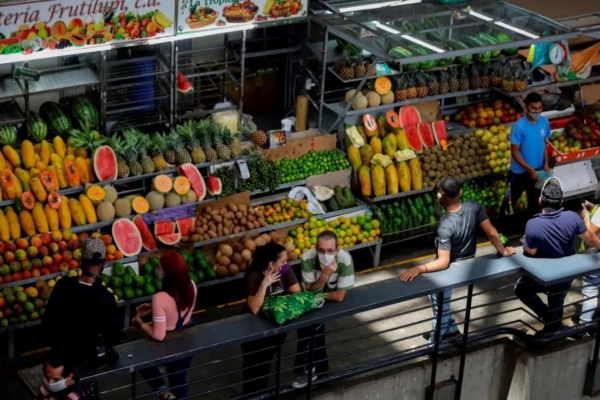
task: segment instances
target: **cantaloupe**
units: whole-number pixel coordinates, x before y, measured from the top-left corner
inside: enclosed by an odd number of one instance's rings
[[[381,103],[385,105],[391,104],[393,103],[395,99],[394,94],[392,91],[389,92],[383,95],[381,95]]]
[[[114,204],[115,211],[115,215],[118,217],[125,217],[131,215],[131,204],[128,200],[124,199],[117,199]]]
[[[177,206],[181,204],[181,196],[176,193],[172,192],[165,196],[165,206],[168,207],[172,207]]]
[[[377,92],[369,91],[366,96],[368,104],[368,107],[376,107],[380,105],[382,100],[380,95]]]
[[[105,190],[102,187],[95,185],[88,187],[86,191],[86,195],[94,205],[97,205],[103,202],[106,196]]]
[[[392,85],[390,79],[386,77],[380,77],[375,80],[374,87],[375,91],[381,95],[383,95],[391,91]]]
[[[152,185],[152,190],[160,194],[166,194],[170,192],[173,188],[173,182],[170,177],[169,177],[165,175],[159,175],[154,178]]]
[[[178,194],[179,196],[183,196],[185,195],[189,192],[191,187],[190,182],[188,178],[183,176],[180,176],[173,179],[173,188],[174,192]]]
[[[359,94],[356,99],[352,105],[352,108],[356,110],[365,109],[368,107],[368,101],[366,97],[361,94]]]
[[[103,188],[105,192],[104,202],[105,200],[113,205],[118,198],[118,193],[116,189],[114,187],[110,186],[104,186]]]
[[[136,196],[133,200],[131,204],[132,206],[132,210],[138,214],[142,214],[146,213],[150,210],[150,206],[149,203],[144,197],[140,196]]]
[[[165,202],[165,197],[161,194],[155,191],[151,191],[146,195],[146,199],[148,202],[150,211],[156,211],[161,209],[164,208]]]
[[[114,219],[115,215],[115,207],[110,203],[106,201],[104,201],[98,205],[96,212],[99,221],[108,221]]]

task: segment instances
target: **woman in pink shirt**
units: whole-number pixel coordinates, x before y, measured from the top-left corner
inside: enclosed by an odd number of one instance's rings
[[[132,321],[132,325],[139,327],[155,340],[162,341],[166,336],[167,332],[179,330],[191,326],[191,316],[196,302],[197,288],[190,277],[189,269],[184,259],[178,252],[168,251],[162,254],[156,273],[162,280],[162,290],[154,295],[151,304],[144,304],[137,307],[137,314]],[[145,369],[140,371],[141,375],[161,398],[169,400],[187,397],[186,377],[192,358],[190,357],[165,364],[169,379],[169,386],[167,386],[157,366]],[[143,322],[141,318],[152,313],[152,325]]]

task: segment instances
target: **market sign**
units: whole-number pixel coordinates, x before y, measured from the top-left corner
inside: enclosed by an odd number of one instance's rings
[[[15,78],[38,82],[41,76],[41,73],[35,69],[18,66],[17,65],[14,69],[13,76]]]
[[[59,50],[74,47],[84,47],[103,44],[142,40],[149,38],[170,36],[174,35],[174,27],[175,11],[173,2],[156,0],[117,0],[113,1],[91,0],[51,0],[47,1],[0,6],[0,54],[4,55],[21,53],[28,54],[39,51]]]
[[[252,23],[257,24],[273,23],[306,18],[306,0],[179,0],[178,8],[179,12],[177,34],[183,34],[203,30],[217,29],[226,27],[230,28]]]

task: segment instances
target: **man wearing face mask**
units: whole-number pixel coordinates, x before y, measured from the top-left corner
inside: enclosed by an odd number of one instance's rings
[[[331,231],[324,231],[318,235],[316,247],[303,254],[301,260],[302,280],[306,290],[314,290],[321,289],[328,294],[328,301],[343,301],[347,290],[353,289],[354,283],[354,268],[352,256],[344,250],[339,248],[337,235]],[[311,326],[297,330],[298,337],[297,352],[294,371],[298,376],[297,380],[291,386],[295,388],[302,388],[307,386],[309,377],[308,369],[311,340],[314,331],[313,371],[310,376],[313,382],[317,380],[319,376],[325,374],[329,368],[325,337],[325,326],[321,325]]]
[[[42,372],[42,378],[43,384],[38,393],[36,400],[74,400],[83,399],[85,395],[79,383],[74,376],[72,367],[66,364],[57,354],[52,353],[44,365]]]
[[[534,92],[527,95],[524,101],[527,113],[515,123],[511,130],[510,140],[511,148],[511,161],[508,179],[510,190],[510,202],[513,209],[524,191],[526,192],[528,204],[527,212],[531,216],[537,213],[539,190],[534,187],[538,179],[538,171],[544,170],[549,172],[548,157],[546,149],[546,141],[551,135],[550,125],[547,119],[541,115],[542,111],[542,99],[540,95]],[[502,214],[505,210],[508,204],[503,204]]]
[[[81,250],[82,258],[82,276],[63,278],[58,281],[51,294],[43,319],[43,326],[45,333],[49,338],[51,350],[63,357],[68,364],[76,366],[85,365],[91,368],[102,368],[118,360],[118,354],[111,348],[118,342],[121,332],[121,323],[117,311],[115,298],[102,283],[101,276],[105,262],[106,250],[103,241],[97,238],[90,238],[83,241]],[[75,326],[78,334],[72,334]]]

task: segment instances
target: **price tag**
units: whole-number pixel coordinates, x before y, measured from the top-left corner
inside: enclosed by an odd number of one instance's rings
[[[237,163],[240,173],[240,177],[244,180],[245,180],[249,179],[250,175],[249,170],[247,164],[245,160],[238,160]]]
[[[286,134],[284,130],[270,130],[272,131],[268,131],[270,148],[280,147],[285,145],[286,143]]]
[[[24,67],[16,66],[13,75],[14,78],[18,78],[26,80],[38,82],[41,76],[40,72],[34,69]]]

